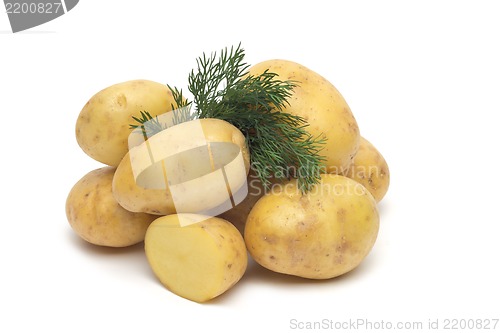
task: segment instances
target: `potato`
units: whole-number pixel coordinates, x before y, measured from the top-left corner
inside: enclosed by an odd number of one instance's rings
[[[377,202],[381,201],[387,192],[390,184],[390,174],[388,164],[382,155],[371,142],[362,137],[360,142],[360,146],[358,151],[351,166],[346,173],[346,176],[358,182],[367,188],[374,197]]]
[[[171,105],[175,105],[171,92],[166,85],[148,80],[132,80],[110,86],[96,93],[85,105],[81,111],[76,123],[76,134],[77,142],[86,154],[98,161],[111,166],[117,166],[129,149],[128,144],[128,137],[131,132],[129,125],[134,123],[132,116],[140,118],[140,111],[147,111],[153,117],[172,110]]]
[[[309,124],[308,131],[314,137],[320,136],[326,138],[326,144],[321,152],[326,158],[326,172],[330,173],[343,174],[349,167],[358,149],[360,135],[358,125],[346,101],[333,84],[317,73],[302,65],[288,60],[275,59],[262,62],[252,66],[249,70],[249,75],[259,75],[267,69],[271,72],[278,74],[278,79],[297,81],[298,86],[294,90],[292,96],[288,99],[289,105],[282,111],[303,117]]]
[[[126,247],[143,241],[147,229],[150,224],[157,216],[143,213],[133,213],[124,209],[117,203],[112,194],[111,186],[114,172],[116,168],[108,166],[89,172],[74,185],[69,194],[66,201],[66,213],[68,221],[74,231],[82,238],[88,242],[97,245],[112,247]]]
[[[153,271],[163,285],[177,295],[196,302],[204,302],[219,296],[237,283],[243,275],[247,266],[247,253],[244,241],[238,230],[229,222],[216,217],[206,217],[190,214],[175,214],[157,218],[148,229],[145,240],[145,248],[147,259]],[[197,223],[182,222],[181,219],[188,220],[193,219],[202,221]],[[188,224],[182,228],[181,224]]]
[[[256,262],[272,271],[312,279],[326,279],[335,277],[350,271],[359,265],[371,250],[376,240],[379,227],[379,216],[375,200],[365,187],[351,179],[340,175],[322,174],[321,182],[303,196],[297,187],[297,181],[293,180],[279,187],[275,186],[271,192],[262,197],[255,205],[249,214],[245,228],[244,236],[248,251]]]
[[[131,149],[119,165],[113,180],[113,194],[118,202],[129,211],[163,215],[175,213],[199,213],[215,216],[232,207],[231,194],[235,195],[244,185],[250,166],[249,153],[244,136],[236,127],[222,120],[205,118],[176,125],[153,136],[142,144]]]

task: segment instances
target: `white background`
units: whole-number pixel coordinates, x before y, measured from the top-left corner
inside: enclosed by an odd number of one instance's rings
[[[295,332],[291,319],[302,322],[328,320],[336,322],[364,319],[374,322],[422,321],[426,329],[429,320],[464,319],[500,318],[499,256],[500,208],[498,153],[500,100],[500,12],[496,1],[225,1],[82,0],[72,11],[62,17],[23,33],[11,34],[6,13],[0,12],[0,109],[2,117],[0,178],[2,218],[0,249],[0,332],[193,332],[204,329],[222,332]],[[144,78],[185,88],[188,74],[199,55],[241,42],[246,51],[248,64],[274,58],[283,58],[299,62],[329,79],[345,97],[357,119],[363,135],[377,146],[389,163],[393,183],[380,206],[381,228],[375,248],[358,269],[340,278],[327,281],[311,281],[278,275],[252,264],[238,285],[211,303],[201,305],[183,299],[167,291],[151,273],[141,245],[119,250],[86,245],[71,231],[63,209],[69,188],[85,173],[100,166],[81,151],[74,138],[74,126],[80,109],[93,94],[108,85],[131,79]]]

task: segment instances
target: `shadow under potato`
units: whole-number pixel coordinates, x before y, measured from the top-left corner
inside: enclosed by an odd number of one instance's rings
[[[86,253],[91,255],[104,256],[104,255],[111,256],[115,255],[120,256],[125,255],[129,255],[133,253],[144,253],[144,242],[140,242],[136,244],[124,247],[115,247],[103,246],[92,244],[86,241],[80,237],[71,230],[67,230],[68,238],[73,245]]]
[[[359,266],[348,272],[336,277],[327,279],[311,279],[272,271],[262,266],[249,257],[249,261],[246,273],[242,278],[245,282],[250,281],[251,283],[268,284],[268,283],[281,286],[283,285],[287,287],[294,284],[303,285],[334,284],[364,276],[373,266],[373,261],[372,256],[368,256]]]

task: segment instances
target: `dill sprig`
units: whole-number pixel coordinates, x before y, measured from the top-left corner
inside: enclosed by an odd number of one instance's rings
[[[252,166],[266,189],[271,185],[271,177],[279,180],[297,176],[300,190],[304,193],[320,181],[320,175],[324,157],[319,154],[324,143],[324,139],[312,137],[307,130],[308,122],[303,118],[283,111],[298,82],[278,80],[278,74],[267,71],[257,76],[247,74],[249,66],[244,61],[244,50],[239,44],[237,48],[223,49],[218,57],[214,52],[209,58],[205,54],[197,60],[197,70],[190,73],[188,80],[188,88],[194,97],[195,112],[199,118],[217,118],[227,121],[242,131],[246,137],[250,152]]]

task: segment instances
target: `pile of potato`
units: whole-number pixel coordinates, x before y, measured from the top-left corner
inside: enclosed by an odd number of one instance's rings
[[[153,81],[137,80],[120,83],[101,90],[90,99],[80,112],[76,125],[76,140],[86,154],[104,164],[102,168],[88,172],[73,186],[66,200],[66,214],[71,227],[84,240],[99,246],[124,247],[144,241],[147,259],[154,273],[165,287],[180,296],[198,302],[205,302],[225,292],[237,283],[245,273],[249,255],[260,265],[276,272],[312,279],[329,279],[350,271],[359,265],[373,247],[379,230],[379,216],[377,204],[385,195],[389,186],[389,170],[385,159],[369,141],[361,137],[357,122],[343,97],[329,81],[313,71],[297,63],[284,60],[269,60],[250,67],[250,74],[258,75],[267,69],[278,74],[280,80],[293,80],[298,82],[285,112],[305,117],[309,124],[308,131],[314,136],[322,136],[327,140],[321,153],[325,158],[325,173],[321,175],[321,182],[305,195],[300,191],[295,179],[282,183],[276,181],[268,192],[264,190],[251,170],[250,156],[244,135],[233,125],[218,119],[196,119],[209,143],[227,143],[239,147],[248,180],[248,195],[241,203],[216,217],[199,213],[221,204],[220,188],[197,188],[199,194],[179,209],[166,180],[189,178],[185,170],[198,163],[191,158],[185,158],[175,166],[174,172],[165,173],[164,161],[154,165],[151,172],[141,174],[141,184],[147,183],[152,186],[140,186],[131,164],[141,162],[141,150],[154,141],[173,151],[194,144],[184,135],[174,135],[175,131],[163,131],[143,142],[129,142],[130,124],[145,110],[154,117],[172,111],[174,99],[167,86]],[[189,122],[177,125],[179,133],[190,133]],[[159,185],[157,175],[163,172],[163,177]]]

